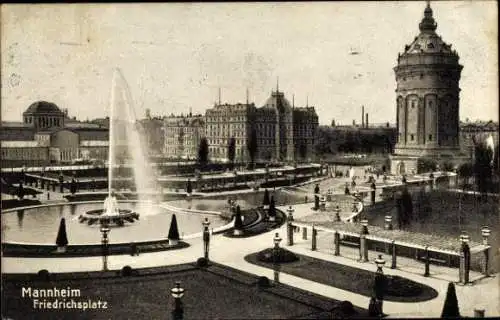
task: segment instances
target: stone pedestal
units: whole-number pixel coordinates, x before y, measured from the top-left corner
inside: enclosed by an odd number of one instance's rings
[[[360,237],[360,258],[359,260],[363,262],[368,262],[368,249],[366,235],[362,234]]]

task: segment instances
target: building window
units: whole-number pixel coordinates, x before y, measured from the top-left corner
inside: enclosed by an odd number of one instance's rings
[[[411,107],[414,108],[415,106],[415,101],[412,101],[411,103]]]
[[[414,141],[414,134],[411,134],[410,137],[411,141]]]
[[[428,140],[431,141],[432,141],[432,134],[429,134],[428,136]]]

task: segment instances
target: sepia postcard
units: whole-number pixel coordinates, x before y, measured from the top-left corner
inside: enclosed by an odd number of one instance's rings
[[[223,2],[140,3],[1,4],[0,33],[1,114],[0,119],[2,319],[311,319],[500,317],[500,273],[498,11],[497,1]]]

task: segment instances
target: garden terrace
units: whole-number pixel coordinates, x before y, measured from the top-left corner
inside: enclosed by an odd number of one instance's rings
[[[368,226],[369,234],[366,235],[368,249],[370,250],[392,254],[391,248],[394,240],[397,255],[419,260],[424,260],[426,249],[429,253],[430,262],[451,267],[458,267],[460,254],[461,243],[457,237],[453,238],[451,237],[398,230],[388,230],[375,226]],[[296,227],[309,228],[313,226],[317,231],[332,234],[336,231],[340,234],[341,239],[340,242],[342,245],[360,247],[360,233],[363,225],[356,223],[332,222],[322,222],[314,221],[314,217],[305,219],[298,219],[291,224]],[[481,271],[482,267],[482,258],[480,254],[491,247],[472,241],[468,243],[471,249],[471,253],[475,259],[471,266],[472,269]]]
[[[133,270],[128,273],[120,272],[56,274],[50,274],[44,279],[36,274],[26,275],[2,275],[3,288],[2,293],[3,316],[16,319],[24,318],[53,319],[61,317],[61,310],[48,309],[35,313],[32,299],[20,296],[21,288],[47,289],[56,287],[65,288],[81,289],[81,297],[75,299],[82,301],[99,299],[107,302],[107,309],[89,309],[85,311],[86,318],[94,319],[141,319],[146,315],[152,319],[162,319],[169,318],[172,311],[173,299],[170,294],[170,288],[174,287],[176,281],[180,281],[185,293],[182,299],[185,319],[226,319],[247,318],[258,319],[281,318],[317,319],[332,318],[347,318],[345,316],[366,317],[368,310],[356,307],[351,308],[349,314],[342,313],[340,309],[341,301],[330,299],[282,284],[274,284],[268,287],[258,286],[259,277],[212,262],[208,267],[199,268],[192,264]],[[69,319],[81,316],[81,310],[67,308],[64,312],[65,317]]]

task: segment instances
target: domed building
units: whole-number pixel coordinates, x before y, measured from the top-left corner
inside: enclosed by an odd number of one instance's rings
[[[23,114],[23,122],[32,126],[36,129],[60,128],[64,127],[65,113],[59,109],[57,105],[53,103],[44,101],[38,101],[31,104],[28,108]]]
[[[397,65],[394,69],[397,83],[396,95],[397,107],[396,111],[397,127],[397,141],[394,154],[391,158],[391,169],[393,174],[406,174],[418,171],[418,159],[423,157],[435,159],[437,163],[454,162],[463,158],[460,152],[459,137],[459,82],[463,66],[459,64],[459,56],[451,44],[447,44],[436,32],[437,24],[434,19],[432,10],[428,1],[424,12],[424,16],[419,25],[420,34],[415,38],[411,44],[405,46],[404,52],[398,55]]]

